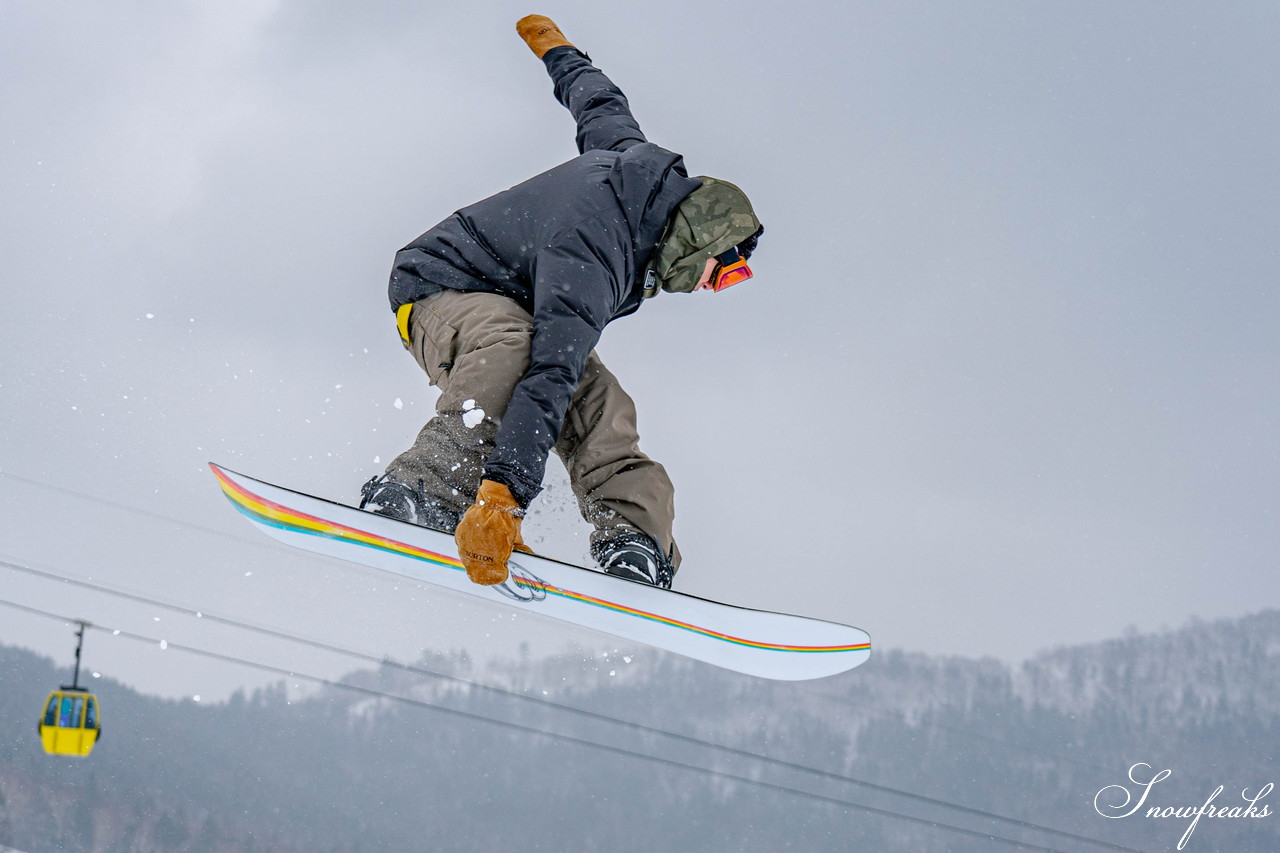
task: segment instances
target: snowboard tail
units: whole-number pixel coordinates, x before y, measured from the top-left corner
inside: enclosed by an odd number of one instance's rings
[[[457,557],[453,535],[345,506],[262,482],[209,463],[223,491],[234,507],[273,538],[303,549],[382,570],[643,643],[737,671],[772,679],[801,680],[836,674],[861,664],[870,656],[870,637],[859,629],[822,620],[743,608],[634,582],[540,556],[518,553],[509,562],[512,577],[504,584],[488,587],[471,583]]]

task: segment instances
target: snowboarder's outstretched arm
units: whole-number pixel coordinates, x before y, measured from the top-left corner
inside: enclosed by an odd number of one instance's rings
[[[582,53],[571,44],[552,21],[544,16],[530,15],[517,22],[517,31],[539,58],[543,60],[553,81],[556,98],[573,114],[577,125],[577,143],[580,154],[592,150],[624,151],[633,146],[647,141],[631,111],[627,99],[620,89]]]

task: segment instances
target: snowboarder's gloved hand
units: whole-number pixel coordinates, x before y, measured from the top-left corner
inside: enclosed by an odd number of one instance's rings
[[[566,38],[554,22],[550,19],[541,15],[528,15],[519,20],[516,25],[517,32],[540,60],[551,49],[562,46],[573,46]]]
[[[515,500],[507,486],[491,480],[483,480],[474,505],[467,510],[454,532],[461,560],[471,581],[483,585],[502,584],[508,577],[507,561],[514,549],[528,551],[521,538],[520,525],[524,511]]]

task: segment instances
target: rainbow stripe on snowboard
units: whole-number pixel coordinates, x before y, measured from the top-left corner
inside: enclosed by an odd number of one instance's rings
[[[500,588],[471,584],[457,558],[452,535],[397,521],[257,481],[209,463],[223,491],[235,508],[273,537],[292,545],[535,612],[751,674],[785,680],[813,678],[845,671],[865,661],[870,653],[870,638],[858,628],[808,618],[741,608],[636,583],[534,555],[517,554],[511,562],[512,578]]]

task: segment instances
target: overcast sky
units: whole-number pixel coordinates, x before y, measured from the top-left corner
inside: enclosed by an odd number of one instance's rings
[[[0,559],[406,660],[428,647],[484,654],[611,650],[606,638],[280,547],[251,529],[221,496],[206,461],[345,503],[415,436],[436,396],[398,341],[384,291],[394,251],[450,212],[574,156],[573,123],[513,25],[526,12],[544,11],[624,89],[649,139],[684,154],[689,169],[742,185],[766,226],[751,283],[722,294],[664,295],[607,329],[599,353],[638,402],[643,448],[666,464],[677,485],[677,534],[685,559],[676,589],[744,605],[807,614],[864,627],[878,647],[1016,660],[1046,648],[1280,606],[1280,341],[1280,99],[1280,5],[1270,2],[872,2],[553,4],[390,2],[4,2],[0,12]],[[0,599],[328,676],[355,666],[104,595],[0,568]],[[90,633],[85,663],[149,692],[217,697],[262,675]],[[556,557],[586,562],[586,533],[555,465],[525,537]],[[0,606],[0,639],[70,661],[74,639],[63,624]]]

